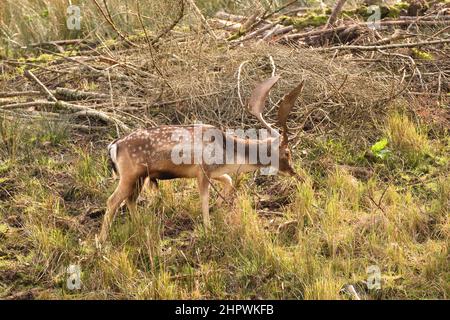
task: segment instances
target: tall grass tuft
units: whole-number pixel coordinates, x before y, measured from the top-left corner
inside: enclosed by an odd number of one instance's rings
[[[430,145],[425,133],[404,114],[398,113],[394,113],[388,117],[386,131],[388,138],[391,143],[393,148],[401,153],[411,165],[415,165],[427,155],[430,151]]]
[[[22,46],[27,44],[66,39],[81,39],[86,37],[92,40],[104,40],[118,37],[117,33],[106,21],[93,0],[23,0],[19,1],[9,0],[3,0],[0,9],[0,40],[4,46],[13,47]],[[153,0],[151,1],[139,1],[139,10],[141,14],[143,23],[147,27],[150,34],[157,34],[166,29],[179,14],[180,10],[180,2],[176,0]],[[142,27],[138,17],[137,1],[129,1],[111,0],[98,2],[106,14],[105,2],[116,28],[126,35],[142,32]],[[74,5],[80,8],[80,29],[68,28],[67,20],[73,12],[68,12],[69,5]],[[204,4],[203,8],[210,12],[215,11],[219,6],[204,2],[200,2]],[[185,12],[191,24],[193,16],[186,3]]]

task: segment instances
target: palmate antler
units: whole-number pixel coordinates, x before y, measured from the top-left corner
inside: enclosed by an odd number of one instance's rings
[[[272,133],[270,135],[279,136],[278,132],[269,124],[265,120],[262,115],[267,97],[271,89],[280,78],[280,76],[274,76],[258,84],[253,90],[248,102],[248,106],[250,113],[254,115],[261,123],[265,127]],[[281,143],[286,145],[288,141],[286,120],[303,88],[303,81],[291,91],[283,97],[279,103],[278,118],[277,124],[281,127],[282,140]]]
[[[303,81],[298,85],[290,92],[283,97],[279,104],[278,117],[278,124],[281,128],[282,135],[282,139],[281,144],[288,144],[288,130],[286,122],[289,115],[298,97],[302,91],[303,87],[304,81]]]
[[[248,102],[248,106],[250,113],[254,115],[263,125],[265,127],[270,131],[271,135],[277,136],[278,132],[271,126],[266,122],[262,115],[267,97],[271,89],[274,85],[280,78],[280,76],[274,76],[262,82],[256,86],[252,92]]]

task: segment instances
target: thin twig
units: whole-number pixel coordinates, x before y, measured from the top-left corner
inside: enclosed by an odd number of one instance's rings
[[[194,1],[195,0],[186,0],[189,4],[195,13],[199,18],[203,26],[210,35],[216,40],[218,40],[218,38],[209,25],[206,19],[203,15],[201,11],[197,6]]]
[[[98,0],[93,0],[95,4],[105,19],[119,36],[121,38],[128,44],[131,46],[135,47],[139,47],[138,45],[132,42],[128,39],[127,39],[125,35],[124,36],[120,30],[118,30],[118,29],[114,23],[110,18],[111,16],[107,7],[107,5],[105,8],[107,12],[108,13],[105,13],[100,5],[97,1]],[[104,2],[105,4],[106,6],[106,2]]]
[[[182,20],[184,16],[185,3],[184,0],[180,0],[180,11],[178,17],[166,28],[154,38],[151,42],[152,46],[153,45],[158,42],[161,37],[168,33]],[[142,26],[142,19],[140,16],[139,20],[140,19]],[[144,32],[146,32],[144,26]],[[139,8],[139,3],[138,6]]]
[[[153,51],[153,46],[159,39],[159,38],[163,36],[163,32],[151,42],[150,39],[148,35],[142,18],[139,1],[137,1],[137,9],[138,19],[142,28],[144,32],[145,38],[149,48],[149,51],[153,66],[157,72],[172,91],[174,90],[160,69],[156,62],[156,60]],[[181,19],[184,15],[184,0],[181,0],[181,4],[182,6],[179,19],[175,20],[170,29],[171,30]]]

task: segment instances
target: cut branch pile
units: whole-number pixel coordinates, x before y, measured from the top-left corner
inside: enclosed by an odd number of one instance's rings
[[[264,13],[259,17],[252,16],[248,17],[230,14],[222,11],[218,12],[211,22],[215,27],[228,31],[224,34],[233,45],[240,44],[250,40],[265,40],[274,43],[289,43],[304,44],[312,46],[322,46],[329,43],[337,43],[341,45],[349,43],[356,44],[372,45],[382,39],[380,32],[389,31],[396,28],[401,28],[408,33],[414,29],[418,31],[422,28],[435,28],[447,31],[450,25],[450,5],[445,3],[438,3],[418,16],[401,15],[395,19],[387,17],[378,21],[369,17],[359,16],[355,13],[365,13],[368,9],[353,9],[354,15],[350,18],[348,14],[342,13],[345,0],[339,0],[328,17],[324,14],[325,10],[321,12],[317,9],[300,7],[288,10],[286,6],[281,10],[276,10],[271,14]],[[298,1],[291,1],[287,6],[294,6]],[[442,43],[447,43],[447,39],[442,39]],[[345,18],[338,19],[341,14]],[[410,12],[404,9],[404,14]]]

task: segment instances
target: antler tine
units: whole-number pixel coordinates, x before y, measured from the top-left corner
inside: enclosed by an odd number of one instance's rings
[[[250,113],[254,115],[271,133],[271,134],[276,133],[276,130],[271,127],[263,118],[262,114],[265,104],[266,99],[270,90],[274,85],[280,78],[280,76],[274,76],[262,82],[255,87],[249,99],[248,104],[249,109]]]
[[[278,124],[282,129],[283,138],[284,142],[287,142],[287,127],[286,122],[290,112],[295,104],[298,97],[302,91],[304,83],[303,81],[298,85],[291,91],[283,97],[279,104],[278,117]]]

